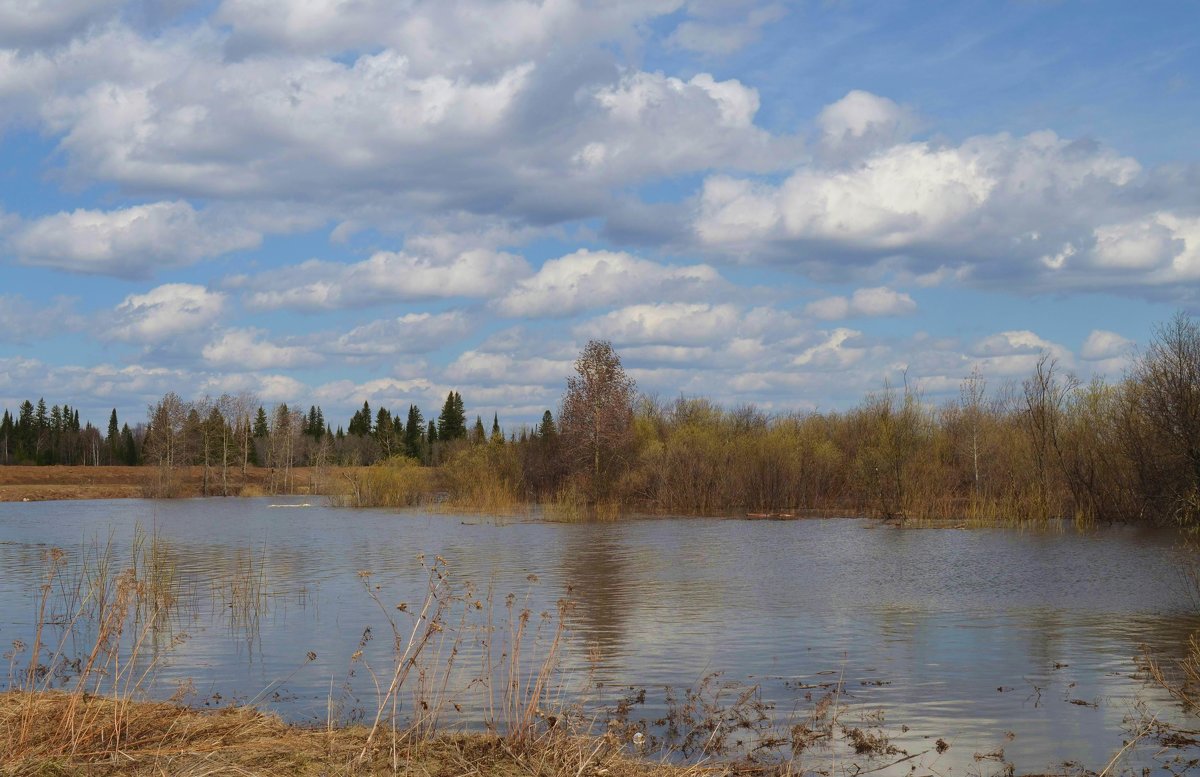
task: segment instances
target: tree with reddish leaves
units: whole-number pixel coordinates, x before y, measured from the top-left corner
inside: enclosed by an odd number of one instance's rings
[[[575,363],[575,375],[568,377],[560,419],[562,450],[572,472],[585,479],[592,499],[601,498],[627,464],[633,438],[633,406],[636,390],[634,381],[625,373],[618,356],[609,341],[591,340],[586,345]]]

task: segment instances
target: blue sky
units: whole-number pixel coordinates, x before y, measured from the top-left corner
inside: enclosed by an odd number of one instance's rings
[[[575,355],[589,337],[611,339],[642,390],[666,399],[684,393],[779,412],[847,407],[905,374],[934,401],[950,397],[976,365],[994,389],[1025,377],[1043,352],[1077,375],[1118,377],[1160,321],[1196,307],[1200,280],[1200,167],[1194,133],[1200,118],[1200,8],[1189,2],[761,2],[757,0],[544,0],[0,0],[0,405],[43,396],[102,422],[111,407],[133,422],[166,390],[192,397],[251,391],[264,403],[319,404],[338,419],[363,403],[435,411],[450,388],[462,393],[469,411],[519,425],[556,406]]]

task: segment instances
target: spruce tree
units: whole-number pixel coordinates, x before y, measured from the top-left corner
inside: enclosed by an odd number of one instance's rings
[[[138,464],[138,453],[134,437],[128,425],[129,424],[125,424],[121,432],[121,449],[123,463],[130,466],[134,466]]]
[[[467,433],[464,406],[461,396],[456,391],[450,391],[438,420],[438,439],[442,441],[449,441],[465,438]]]
[[[417,405],[410,404],[404,431],[404,444],[406,455],[413,458],[421,458],[421,439],[424,428],[424,423],[422,415]]]
[[[479,443],[483,442],[485,438],[485,429],[481,417],[477,415],[477,417],[472,434],[472,442]]]
[[[538,436],[545,439],[549,439],[554,438],[557,434],[557,430],[550,410],[546,410],[543,415],[541,423],[538,430]]]
[[[269,427],[268,418],[264,408],[259,406],[253,426],[253,437],[263,439],[269,437]]]

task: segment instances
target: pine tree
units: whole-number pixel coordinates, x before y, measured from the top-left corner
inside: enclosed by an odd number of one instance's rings
[[[476,421],[472,431],[472,442],[477,443],[483,442],[485,438],[485,429],[481,417],[477,415]]]
[[[427,441],[431,445],[439,440],[437,427],[434,421],[432,420],[428,422]]]
[[[120,442],[120,428],[118,422],[117,410],[113,407],[108,424],[106,439],[106,444],[115,455]]]
[[[490,439],[491,443],[504,444],[504,439],[498,420],[498,413],[494,413],[493,422],[491,432]]]

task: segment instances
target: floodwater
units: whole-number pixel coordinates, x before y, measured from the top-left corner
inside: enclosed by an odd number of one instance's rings
[[[192,704],[250,701],[300,723],[375,714],[374,670],[385,686],[392,675],[392,619],[407,637],[412,612],[420,607],[435,556],[443,558],[455,593],[474,583],[467,607],[492,615],[498,640],[509,629],[506,595],[533,612],[528,631],[547,631],[527,655],[546,649],[554,618],[541,619],[561,599],[572,601],[561,661],[564,702],[582,701],[593,712],[646,689],[645,702],[629,709],[629,720],[663,718],[667,686],[678,700],[714,671],[723,673],[707,689],[731,683],[721,702],[756,684],[778,722],[802,722],[824,695],[835,695],[842,724],[886,733],[902,752],[924,754],[887,770],[896,773],[991,774],[1013,764],[1019,773],[1062,768],[1065,761],[1099,772],[1130,737],[1138,714],[1186,723],[1177,705],[1138,674],[1135,657],[1149,650],[1167,666],[1183,655],[1200,613],[1182,569],[1178,537],[1169,532],[1126,527],[1050,531],[897,529],[864,519],[761,521],[651,517],[612,523],[562,524],[510,517],[276,506],[303,503],[303,498],[0,503],[0,647],[31,639],[49,547],[67,551],[66,581],[84,557],[107,544],[126,566],[136,528],[155,533],[174,576],[177,605],[141,650],[153,655],[151,693],[167,698],[184,684]],[[462,709],[451,723],[471,726],[486,719],[478,676],[480,633],[465,637],[448,693]],[[1124,754],[1120,769],[1173,768],[1199,753],[1167,751],[1147,742]],[[803,755],[805,764],[847,758],[816,747]],[[902,757],[899,752],[861,763],[871,769]]]

